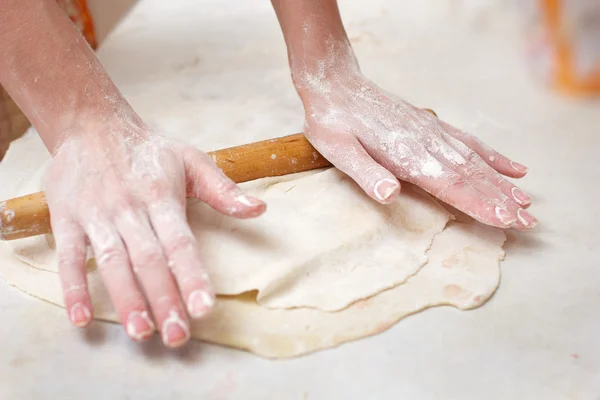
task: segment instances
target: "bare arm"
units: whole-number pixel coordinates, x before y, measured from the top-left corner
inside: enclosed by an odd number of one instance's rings
[[[359,67],[350,44],[339,13],[337,2],[332,0],[298,1],[271,0],[281,25],[288,50],[288,55],[293,81],[301,96],[313,89],[320,83],[326,85],[332,79],[344,79],[360,73]],[[321,87],[322,92],[327,88]]]
[[[86,120],[110,119],[126,113],[129,118],[136,115],[108,76],[90,47],[71,22],[53,0],[1,0],[0,5],[0,54],[0,81],[36,128],[51,153],[64,141],[68,133],[74,131],[85,132],[84,125]]]

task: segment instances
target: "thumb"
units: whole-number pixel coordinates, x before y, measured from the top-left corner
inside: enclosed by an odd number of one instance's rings
[[[239,218],[249,218],[256,217],[264,213],[266,209],[266,204],[258,198],[247,194],[240,188],[219,169],[212,159],[205,153],[193,148],[187,148],[183,150],[183,157],[186,173],[187,196],[200,199],[219,212]]]

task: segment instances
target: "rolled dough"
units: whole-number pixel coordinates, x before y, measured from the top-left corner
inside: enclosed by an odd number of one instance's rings
[[[429,253],[429,262],[415,275],[405,283],[358,302],[339,312],[329,312],[308,308],[289,310],[264,308],[255,301],[255,293],[251,292],[236,296],[219,296],[215,310],[208,318],[194,323],[192,330],[192,338],[247,350],[267,358],[284,358],[298,356],[384,331],[403,318],[426,308],[446,304],[462,309],[470,309],[480,306],[493,294],[499,283],[499,262],[504,254],[501,247],[505,239],[503,231],[470,221],[466,223],[450,222],[444,231],[436,237]],[[11,261],[0,264],[0,273],[12,285],[34,296],[59,306],[64,306],[57,273],[31,267],[13,257],[6,257]],[[94,304],[95,318],[113,322],[119,321],[97,270],[91,267],[88,278]],[[7,246],[0,246],[0,256],[11,251]]]
[[[427,261],[425,254],[435,235],[442,231],[449,218],[449,213],[426,193],[415,187],[406,186],[398,201],[388,206],[376,206],[351,179],[335,168],[294,177],[269,178],[247,183],[244,188],[268,202],[268,211],[258,219],[239,220],[221,215],[202,203],[191,201],[188,210],[188,220],[197,238],[210,276],[217,294],[234,295],[256,290],[259,304],[271,308],[310,307],[328,311],[341,310],[353,302],[399,284],[418,271]],[[30,238],[12,243],[17,257],[34,267],[56,272],[52,236]],[[25,192],[40,191],[41,184],[38,176],[33,187],[28,187]]]
[[[336,169],[323,171],[279,178],[271,178],[245,184],[245,188],[265,199],[269,206],[268,212],[260,219],[241,221],[221,216],[205,206],[191,201],[188,211],[191,225],[198,238],[219,296],[216,309],[208,318],[194,323],[192,331],[193,338],[248,350],[265,357],[280,358],[297,356],[383,331],[404,317],[428,307],[446,304],[465,310],[481,305],[492,295],[499,283],[499,262],[503,256],[504,232],[470,220],[460,223],[451,221],[441,233],[450,216],[438,203],[419,189],[405,184],[399,200],[391,206],[378,206],[364,195],[357,186]],[[63,307],[62,294],[54,260],[52,236],[48,235],[0,245],[0,252],[13,254],[9,262],[0,264],[0,274],[11,284],[32,295]],[[117,317],[92,258],[88,263],[88,280],[93,299],[95,318],[117,322]]]

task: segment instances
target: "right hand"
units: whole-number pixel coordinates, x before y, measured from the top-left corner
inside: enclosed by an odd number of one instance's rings
[[[399,179],[419,186],[431,194],[483,223],[500,228],[531,229],[537,225],[537,219],[525,210],[531,203],[531,198],[504,177],[522,178],[528,169],[498,153],[475,137],[448,124],[426,111],[415,107],[403,100],[384,91],[359,74],[344,75],[344,71],[352,71],[352,68],[343,68],[341,73],[334,73],[315,87],[328,87],[326,93],[313,89],[312,83],[299,88],[306,112],[305,134],[319,152],[341,170],[351,177],[376,201],[386,204],[393,202],[400,191]]]
[[[239,218],[255,217],[263,213],[266,207],[262,201],[246,194],[220,170],[209,156],[191,147],[172,142],[150,132],[142,123],[135,121],[118,121],[113,123],[87,124],[86,133],[70,135],[56,151],[45,182],[45,191],[52,218],[51,223],[56,242],[58,265],[66,306],[71,322],[78,327],[86,327],[92,320],[92,306],[86,280],[86,243],[91,244],[97,265],[120,319],[130,337],[136,340],[146,339],[158,328],[167,347],[178,347],[190,338],[189,318],[200,318],[206,315],[214,305],[215,297],[201,259],[196,241],[187,223],[185,208],[186,196],[199,198],[221,213]]]

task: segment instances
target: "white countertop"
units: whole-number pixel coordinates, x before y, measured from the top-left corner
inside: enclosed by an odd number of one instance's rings
[[[464,312],[447,307],[428,310],[404,320],[382,334],[293,360],[269,361],[244,352],[196,342],[179,351],[165,350],[158,339],[144,345],[133,344],[118,325],[97,322],[85,332],[69,326],[64,310],[42,302],[0,282],[0,399],[86,398],[143,399],[385,399],[600,399],[600,247],[597,242],[600,207],[600,104],[571,101],[554,96],[535,86],[527,72],[512,12],[500,9],[489,15],[489,26],[471,25],[437,0],[372,1],[344,0],[341,8],[365,74],[379,85],[420,106],[434,108],[442,118],[472,132],[532,170],[521,186],[535,198],[531,211],[542,221],[537,230],[527,234],[509,233],[501,285],[495,296],[480,309]],[[142,0],[101,49],[100,56],[117,84],[143,117],[167,134],[183,138],[206,150],[302,131],[302,111],[290,81],[282,38],[268,1],[238,2],[231,0]],[[31,135],[16,143],[0,167],[0,199],[16,196],[18,187],[45,160],[26,156],[42,146],[36,136]]]

